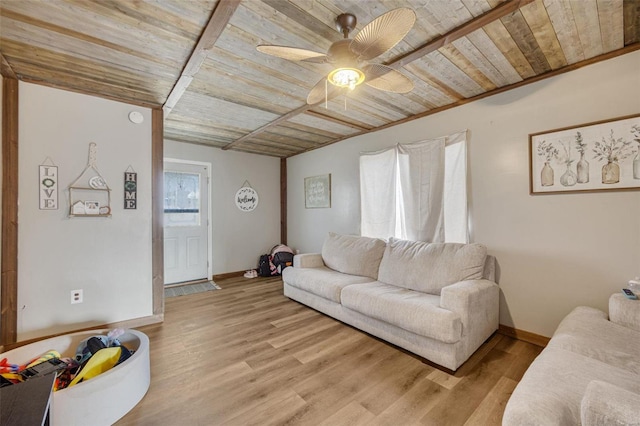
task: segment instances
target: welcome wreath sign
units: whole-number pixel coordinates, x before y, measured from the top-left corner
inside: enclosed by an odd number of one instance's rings
[[[258,205],[259,201],[259,197],[257,192],[249,185],[241,187],[236,193],[235,196],[235,202],[238,209],[245,212],[249,212],[255,210]]]

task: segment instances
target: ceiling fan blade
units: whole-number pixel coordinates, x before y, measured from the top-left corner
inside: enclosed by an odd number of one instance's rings
[[[310,91],[307,98],[307,104],[312,105],[321,103],[327,99],[331,99],[336,91],[341,90],[332,84],[328,84],[327,76],[325,76],[320,80],[318,81]]]
[[[309,50],[293,47],[269,45],[260,45],[256,47],[259,52],[289,60],[296,61],[302,61],[316,63],[325,63],[327,59],[325,54]]]
[[[399,8],[390,11],[380,16],[365,26],[356,36],[353,40],[350,46],[351,50],[363,60],[370,60],[388,51],[404,38],[414,25],[416,18],[415,12],[411,9],[407,8]]]
[[[402,73],[390,67],[379,64],[369,64],[362,68],[366,76],[365,83],[370,86],[380,90],[396,93],[409,93],[414,87],[413,82],[406,76]]]

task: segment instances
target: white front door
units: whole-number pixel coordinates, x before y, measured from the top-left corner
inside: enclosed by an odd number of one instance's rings
[[[164,281],[165,285],[208,278],[208,180],[208,166],[165,161],[164,166]]]

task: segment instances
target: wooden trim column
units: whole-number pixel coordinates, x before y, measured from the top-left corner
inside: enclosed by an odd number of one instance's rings
[[[281,244],[287,244],[287,158],[281,158],[280,165],[280,185],[281,223]]]
[[[2,106],[2,175],[2,240],[1,275],[0,334],[0,346],[17,342],[17,313],[18,245],[18,80],[4,77],[3,81]]]
[[[162,317],[164,313],[164,267],[163,262],[164,254],[163,216],[164,218],[163,205],[163,112],[162,108],[154,108],[152,111],[152,272],[153,276],[152,281],[153,315]]]

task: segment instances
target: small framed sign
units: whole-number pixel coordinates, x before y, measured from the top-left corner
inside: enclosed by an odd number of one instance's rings
[[[100,214],[100,203],[97,201],[85,201],[84,204],[85,210],[85,214],[90,215],[96,215]]]
[[[304,178],[305,200],[305,208],[309,209],[312,208],[331,208],[331,174],[316,176]]]

